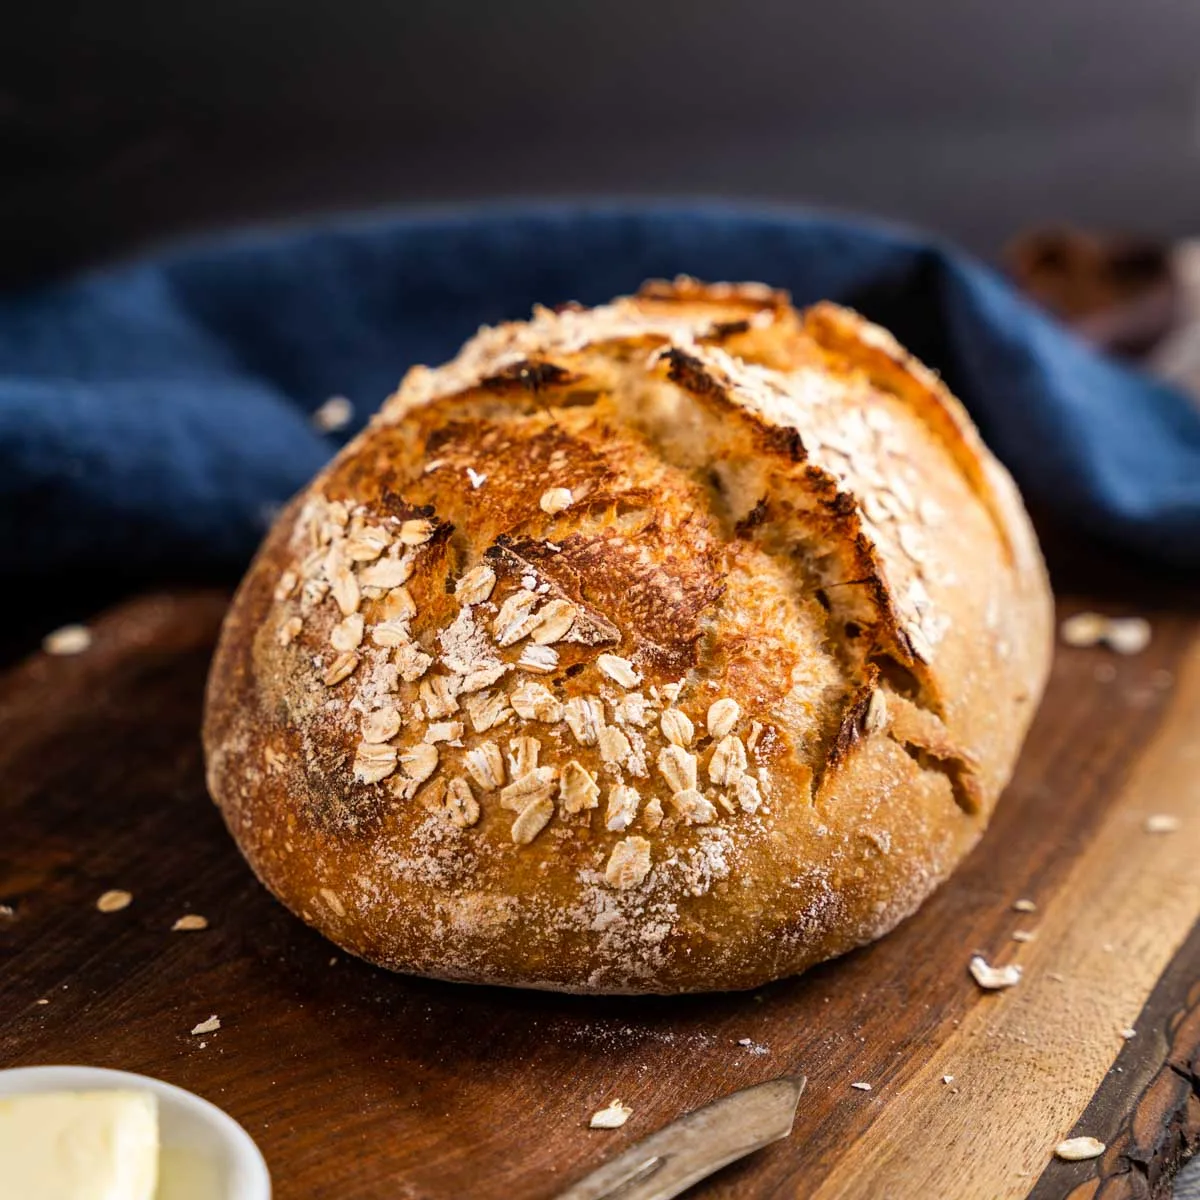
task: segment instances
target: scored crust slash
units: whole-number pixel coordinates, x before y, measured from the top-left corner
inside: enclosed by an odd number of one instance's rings
[[[209,683],[204,731],[210,788],[248,862],[284,904],[347,950],[394,969],[450,979],[588,992],[669,992],[755,987],[877,938],[914,910],[977,841],[1010,774],[1045,680],[1051,649],[1051,601],[1040,555],[1016,490],[947,389],[880,329],[829,303],[798,313],[783,294],[758,285],[703,285],[683,277],[598,308],[536,309],[532,320],[482,329],[447,366],[413,369],[373,421],[280,516],[244,581],[226,621]]]

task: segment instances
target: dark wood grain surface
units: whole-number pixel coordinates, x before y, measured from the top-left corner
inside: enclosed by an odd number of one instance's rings
[[[0,1066],[77,1062],[146,1072],[201,1093],[240,1120],[264,1149],[280,1200],[547,1196],[677,1115],[739,1087],[800,1070],[810,1078],[792,1137],[728,1169],[697,1191],[709,1197],[820,1195],[927,1196],[948,1161],[967,1196],[1158,1196],[1200,1133],[1196,1080],[1200,935],[1189,933],[1200,913],[1200,791],[1181,785],[1193,742],[1200,753],[1200,618],[1189,603],[1154,610],[1150,649],[1126,660],[1099,650],[1063,650],[1015,780],[985,840],[952,881],[889,939],[812,973],[747,994],[673,999],[595,999],[449,985],[389,975],[346,957],[290,916],[257,884],[235,850],[205,792],[197,731],[207,662],[226,598],[218,591],[143,597],[96,621],[94,646],[74,658],[29,657],[0,676],[0,974]],[[1038,1064],[1038,1038],[1047,1038],[1046,1060],[1007,1101],[988,1100],[997,1046],[983,1023],[1003,1020],[1025,988],[1037,1011],[1022,1019],[1019,1051]],[[1074,910],[1112,861],[1114,839],[1129,841],[1124,861],[1153,903]],[[1024,984],[1001,997],[981,994],[965,970],[976,948],[1003,962],[1031,955]],[[1069,1166],[1049,1159],[1055,1142],[1090,1123],[1113,1147],[1103,1159]],[[587,1116],[617,1096],[635,1110],[621,1131],[588,1131]],[[1181,816],[1181,831],[1155,839],[1140,830],[1148,803]],[[936,1170],[921,1136],[961,1117],[966,1134],[948,1139]],[[125,911],[100,914],[95,899],[112,887],[134,893]],[[1087,985],[1104,938],[1113,987]],[[1038,1000],[1058,973],[1063,996],[1094,996],[1095,1004]],[[170,932],[186,911],[207,916],[205,932]],[[1011,932],[1045,921],[1039,942],[1015,944]],[[1074,1020],[1070,1054],[1054,1049],[1057,1028]],[[948,1055],[959,1083],[928,1075]],[[220,1031],[194,1037],[189,1030],[216,1013]],[[1038,914],[1014,913],[1013,900],[1035,897]],[[1138,1037],[1122,1043],[1118,1024],[1135,1022]],[[917,1161],[895,1159],[910,1141]]]

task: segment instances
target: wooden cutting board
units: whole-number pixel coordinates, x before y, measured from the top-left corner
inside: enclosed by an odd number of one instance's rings
[[[1165,1195],[1179,1161],[1200,1137],[1200,624],[1195,611],[1157,611],[1150,649],[1126,660],[1101,650],[1060,650],[1048,694],[1012,786],[979,850],[921,912],[881,943],[803,977],[747,994],[671,999],[593,999],[456,986],[392,976],[346,957],[290,916],[252,879],[206,796],[197,734],[206,664],[226,598],[211,592],[144,597],[99,619],[92,648],[73,658],[32,657],[0,680],[0,1066],[77,1062],[147,1072],[198,1092],[230,1111],[262,1145],[281,1200],[547,1197],[678,1114],[743,1086],[797,1071],[809,1076],[792,1137],[733,1166],[696,1190],[706,1197],[1133,1197]],[[966,972],[972,952],[1024,966],[1023,982],[1006,993],[982,993]],[[1095,1135],[1110,1147],[1101,1159],[1068,1165],[1051,1159],[1052,1146],[1072,1132]],[[634,1110],[620,1131],[588,1131],[587,1116],[618,1096]],[[130,890],[131,906],[101,914],[95,900],[108,889]],[[1176,815],[1176,833],[1146,833],[1150,813]],[[171,932],[183,913],[204,914],[207,931]],[[222,1027],[206,1036],[189,1032],[215,1013]],[[1037,911],[1013,911],[1027,897]]]

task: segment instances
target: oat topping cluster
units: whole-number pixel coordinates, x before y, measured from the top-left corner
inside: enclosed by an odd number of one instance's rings
[[[496,572],[484,561],[468,569],[452,585],[458,613],[450,624],[418,642],[411,629],[418,610],[407,585],[437,527],[430,518],[384,519],[315,494],[297,521],[298,562],[282,574],[276,591],[281,645],[292,645],[307,628],[330,629],[311,657],[314,675],[328,690],[342,689],[345,708],[357,721],[353,776],[362,785],[384,784],[398,802],[417,802],[461,829],[476,825],[486,804],[512,813],[511,838],[518,847],[530,844],[558,814],[573,815],[602,806],[605,829],[629,834],[615,844],[604,872],[608,885],[621,890],[640,885],[652,866],[652,834],[666,824],[709,825],[737,812],[755,813],[763,802],[762,780],[750,760],[764,728],[743,718],[736,700],[718,697],[699,715],[709,746],[699,751],[695,719],[677,705],[681,683],[643,688],[636,664],[615,653],[599,652],[593,661],[596,692],[560,700],[541,679],[559,666],[558,643],[589,642],[586,613],[569,601],[548,595],[551,586],[531,572],[502,593]],[[539,764],[544,737],[599,751],[599,778],[573,758],[559,768]],[[657,776],[669,794],[667,807],[638,788]],[[464,745],[466,727],[489,738]]]

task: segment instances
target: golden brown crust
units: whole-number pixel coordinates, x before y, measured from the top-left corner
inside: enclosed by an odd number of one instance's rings
[[[451,365],[414,369],[374,421],[280,518],[243,583],[223,631],[210,682],[205,728],[210,788],[251,865],[286,905],[347,949],[392,968],[454,979],[595,992],[665,992],[748,987],[804,968],[883,933],[915,908],[978,838],[1008,776],[1047,674],[1050,638],[1049,596],[1038,551],[1016,493],[954,398],[881,330],[830,304],[796,314],[785,295],[757,285],[707,285],[657,282],[602,309],[537,310],[532,320],[480,331]]]

